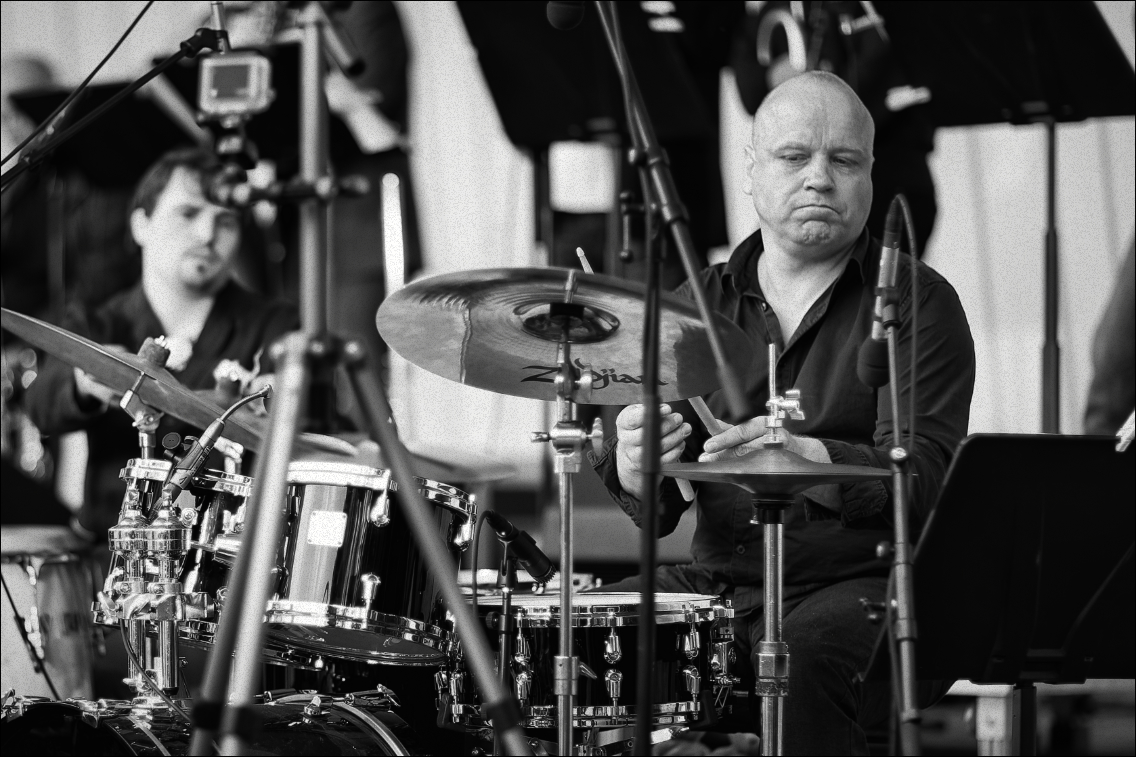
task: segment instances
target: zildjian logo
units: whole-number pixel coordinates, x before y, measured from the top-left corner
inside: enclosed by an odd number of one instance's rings
[[[605,388],[611,383],[634,384],[642,384],[643,376],[633,376],[623,373],[618,373],[612,368],[603,368],[598,372],[591,370],[593,382],[593,389],[597,390]],[[555,376],[559,370],[558,366],[547,366],[531,365],[525,367],[521,370],[533,370],[538,372],[521,380],[522,383],[532,381],[544,383],[555,383]],[[577,368],[584,370],[589,370],[578,358],[573,361]],[[658,385],[667,386],[667,382],[659,380]]]

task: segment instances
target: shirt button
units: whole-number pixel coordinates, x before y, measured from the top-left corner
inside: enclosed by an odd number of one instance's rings
[[[745,554],[746,550],[745,546],[741,545],[739,545],[735,548],[735,552],[740,555]]]
[[[769,307],[768,303],[763,301],[761,303],[761,307],[763,311],[768,311]]]

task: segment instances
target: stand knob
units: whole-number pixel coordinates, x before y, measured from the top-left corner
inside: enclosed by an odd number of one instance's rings
[[[589,436],[590,441],[594,454],[599,455],[602,451],[604,440],[604,432],[602,420],[599,416],[594,420]]]

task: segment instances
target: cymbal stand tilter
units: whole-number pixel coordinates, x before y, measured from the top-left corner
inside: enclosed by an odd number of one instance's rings
[[[554,469],[559,478],[560,540],[560,617],[558,655],[554,657],[554,692],[557,697],[558,723],[558,748],[561,755],[573,755],[574,704],[579,673],[579,659],[573,655],[574,589],[572,578],[574,570],[573,540],[574,502],[573,475],[580,471],[585,443],[602,443],[603,433],[598,419],[589,432],[577,418],[576,403],[590,401],[593,374],[589,366],[573,366],[571,359],[572,327],[588,317],[585,308],[572,303],[577,286],[577,272],[570,269],[565,286],[564,303],[553,303],[544,338],[558,341],[556,386],[558,421],[550,432],[533,432],[533,442],[551,442],[554,453]]]
[[[782,755],[783,729],[783,700],[788,694],[790,656],[788,648],[782,637],[783,573],[783,527],[785,510],[792,506],[795,497],[789,493],[754,493],[752,501],[754,513],[750,523],[762,526],[764,542],[764,609],[765,631],[763,640],[758,643],[758,661],[755,694],[761,698],[762,755]],[[777,395],[776,380],[777,345],[769,344],[769,399],[766,404],[769,410],[766,435],[761,439],[764,449],[784,449],[784,439],[779,432],[786,417],[802,421],[805,417],[801,407],[799,390],[787,390],[784,396]]]

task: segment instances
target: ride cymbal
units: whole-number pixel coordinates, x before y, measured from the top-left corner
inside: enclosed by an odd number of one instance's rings
[[[582,404],[619,405],[641,402],[644,287],[634,282],[562,268],[516,268],[464,271],[418,280],[389,296],[379,309],[375,322],[384,340],[400,355],[421,368],[453,381],[499,393],[548,401],[555,401],[558,347],[567,329],[571,364],[580,369],[590,369],[593,380],[592,397],[579,399]],[[673,294],[663,293],[660,302],[659,401],[671,401],[707,394],[720,387],[713,355],[694,303]],[[741,329],[724,317],[714,315],[728,358],[735,368],[749,366],[753,352],[749,341]],[[577,285],[569,298],[565,287],[572,275]]]

